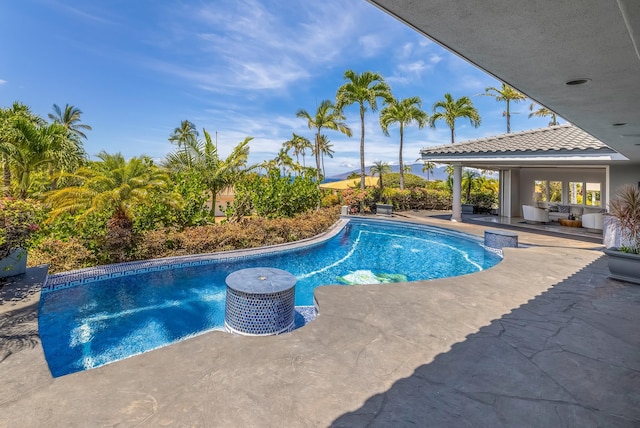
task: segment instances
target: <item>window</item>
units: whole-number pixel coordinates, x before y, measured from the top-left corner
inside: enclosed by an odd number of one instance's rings
[[[584,204],[590,206],[601,206],[601,183],[586,183],[585,190],[586,188]]]
[[[583,203],[583,182],[569,182],[569,204],[573,204],[582,205]]]
[[[535,180],[534,183],[534,202],[562,202],[562,181],[557,181]]]
[[[556,202],[561,203],[562,201],[562,182],[560,181],[550,181],[549,184],[549,190],[548,195],[549,193],[550,202]]]
[[[534,180],[534,202],[548,202],[548,190],[547,181],[543,180]]]

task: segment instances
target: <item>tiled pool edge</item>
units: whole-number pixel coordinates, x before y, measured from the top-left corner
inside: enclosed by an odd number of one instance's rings
[[[58,290],[117,277],[128,276],[142,273],[180,268],[206,265],[221,261],[225,262],[251,258],[268,254],[288,252],[321,244],[337,235],[349,223],[349,219],[341,218],[328,230],[313,237],[289,243],[239,250],[162,258],[91,267],[72,271],[49,275],[42,286],[41,293],[45,294]]]

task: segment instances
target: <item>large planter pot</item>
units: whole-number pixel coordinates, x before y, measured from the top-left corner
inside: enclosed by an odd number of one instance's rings
[[[461,213],[464,214],[474,214],[474,205],[472,204],[461,204]]]
[[[23,249],[19,248],[12,251],[10,255],[0,260],[0,278],[10,277],[13,276],[23,274],[26,272],[27,257],[27,252]]]
[[[607,254],[609,262],[610,277],[619,280],[640,284],[640,255],[622,252],[615,249],[606,249],[603,251]]]

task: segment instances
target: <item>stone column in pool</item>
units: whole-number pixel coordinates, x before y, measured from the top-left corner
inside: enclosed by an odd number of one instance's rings
[[[289,331],[293,328],[295,312],[295,293],[296,277],[283,270],[265,267],[243,269],[235,272],[226,277],[227,292],[225,311],[225,328],[230,332],[246,335],[274,335]]]

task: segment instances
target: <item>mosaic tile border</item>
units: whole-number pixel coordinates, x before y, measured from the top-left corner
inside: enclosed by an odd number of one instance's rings
[[[351,219],[341,219],[327,231],[314,237],[290,243],[249,249],[164,258],[100,266],[50,275],[47,278],[41,289],[41,293],[45,294],[59,290],[108,279],[157,271],[207,265],[222,262],[230,262],[254,258],[270,254],[291,252],[303,248],[313,247],[321,244],[340,233]]]

